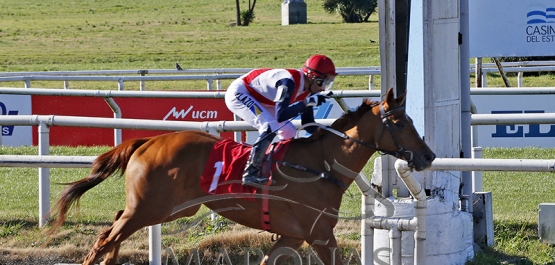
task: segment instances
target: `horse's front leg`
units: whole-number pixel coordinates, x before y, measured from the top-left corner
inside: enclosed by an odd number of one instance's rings
[[[274,264],[282,264],[287,259],[291,257],[290,255],[295,254],[297,249],[304,243],[304,239],[294,238],[283,236],[282,235],[270,249],[262,261],[261,265]],[[296,256],[292,258],[297,258]]]
[[[334,235],[331,233],[327,240],[323,241],[324,240],[316,240],[309,242],[311,246],[316,252],[318,254],[318,258],[325,264],[341,265],[343,262],[340,254],[337,247],[337,243]]]

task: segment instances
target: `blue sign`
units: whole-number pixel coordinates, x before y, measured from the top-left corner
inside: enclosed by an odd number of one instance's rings
[[[7,110],[6,105],[2,102],[0,102],[0,111],[1,111],[0,115],[17,115],[19,111],[15,110]],[[2,136],[12,136],[14,130],[14,126],[2,126]]]
[[[548,132],[540,132],[540,124],[516,125],[495,125],[495,132],[490,136],[499,138],[504,137],[508,138],[537,137],[555,137],[555,125],[550,125],[550,128]],[[529,110],[527,111],[492,111],[491,114],[497,114],[504,113],[502,114],[513,113],[546,113],[542,110]],[[507,130],[509,128],[510,132]],[[527,127],[527,130],[524,129]]]

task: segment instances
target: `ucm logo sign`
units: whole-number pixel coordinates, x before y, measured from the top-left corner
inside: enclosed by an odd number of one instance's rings
[[[15,110],[10,110],[8,111],[4,103],[2,102],[0,102],[0,111],[1,111],[0,115],[17,115],[19,111]],[[14,130],[14,126],[2,126],[2,136],[10,136],[12,135]]]
[[[193,110],[193,106],[192,105],[186,110],[182,109],[178,112],[176,107],[173,107],[166,115],[163,120],[167,120],[168,118],[173,117],[176,119],[183,119],[189,116],[194,119],[215,119],[219,116],[217,111],[197,110]]]
[[[492,136],[493,137],[499,137],[497,138],[506,137],[520,138],[525,137],[555,137],[555,125],[549,125],[549,131],[545,132],[540,131],[540,124],[530,124],[528,125],[496,125],[496,129]],[[546,111],[540,110],[532,110],[528,111],[492,111],[491,114],[497,114],[501,113],[505,114],[510,113],[543,113]],[[524,129],[527,128],[527,130]]]

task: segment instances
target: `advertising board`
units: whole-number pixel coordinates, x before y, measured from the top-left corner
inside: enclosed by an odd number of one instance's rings
[[[555,148],[555,124],[511,124],[509,125],[488,125],[474,126],[478,131],[478,145],[484,147],[525,147],[529,146]],[[555,113],[555,104],[552,103],[555,99],[555,95],[474,95],[470,97],[476,108],[478,114],[528,113]]]
[[[555,1],[551,0],[471,0],[469,3],[469,33],[470,57],[501,57],[522,56],[551,56],[555,55]]]
[[[0,95],[0,115],[31,115],[31,95]],[[32,136],[31,138],[32,126],[1,126],[2,130],[2,145],[7,146],[24,146],[32,144]]]
[[[185,121],[210,121],[233,120],[233,115],[227,108],[222,99],[145,98],[114,98],[121,111],[121,118],[160,120]],[[114,118],[113,112],[103,98],[51,96],[32,96],[32,110],[35,115],[55,115]],[[74,146],[83,145],[114,145],[114,129],[105,128],[67,127],[53,126],[50,129],[50,144]],[[122,140],[151,136],[170,132],[171,131],[144,130],[133,130],[123,129],[122,134]],[[38,144],[38,132],[34,127],[33,132],[33,145]],[[231,132],[221,133],[221,137],[233,137]]]

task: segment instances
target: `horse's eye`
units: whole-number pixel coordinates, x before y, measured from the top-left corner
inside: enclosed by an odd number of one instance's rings
[[[396,122],[395,125],[396,127],[401,129],[405,127],[404,126],[403,122]]]

